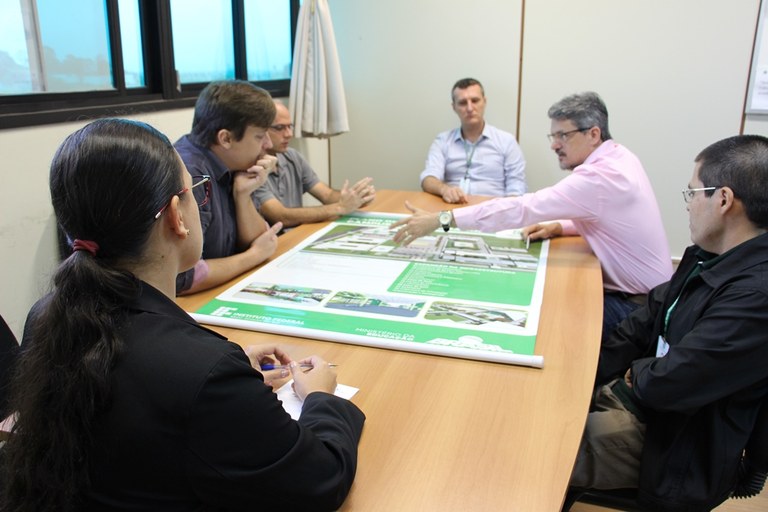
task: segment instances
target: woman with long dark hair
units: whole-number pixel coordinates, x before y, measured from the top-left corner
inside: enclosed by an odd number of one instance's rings
[[[74,252],[61,264],[54,277],[52,291],[32,309],[25,331],[25,338],[13,383],[12,407],[17,421],[4,451],[2,510],[11,512],[53,510],[329,510],[341,506],[353,481],[364,416],[352,403],[334,396],[335,374],[317,355],[303,361],[314,366],[305,374],[277,347],[261,347],[247,356],[240,347],[195,322],[173,302],[176,274],[192,267],[200,257],[202,241],[197,202],[205,201],[204,182],[194,183],[167,138],[146,124],[116,119],[94,121],[68,137],[56,153],[50,171],[50,187],[54,210],[61,226],[73,243]],[[259,371],[259,362],[273,358],[291,366],[297,393],[306,399],[299,422],[290,419]]]

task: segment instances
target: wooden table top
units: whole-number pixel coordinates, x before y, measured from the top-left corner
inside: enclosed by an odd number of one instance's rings
[[[359,448],[358,476],[341,511],[556,511],[560,509],[583,430],[596,369],[602,324],[602,281],[599,263],[580,237],[565,237],[551,240],[543,302],[536,344],[536,353],[544,356],[544,369],[451,358],[218,327],[212,328],[240,344],[279,343],[294,359],[316,354],[337,364],[338,382],[361,389],[352,400],[368,416]],[[403,203],[407,199],[415,206],[433,211],[454,207],[427,193],[381,190],[367,211],[409,213]],[[281,236],[275,258],[327,223],[301,226]],[[245,276],[209,291],[177,299],[186,311],[194,311]],[[471,204],[486,198],[474,197]]]

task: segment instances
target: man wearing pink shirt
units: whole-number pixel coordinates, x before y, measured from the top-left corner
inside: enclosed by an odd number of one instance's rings
[[[455,227],[493,232],[526,226],[522,232],[532,240],[579,234],[584,237],[601,263],[604,287],[603,340],[619,322],[643,302],[648,291],[671,277],[672,267],[667,241],[658,206],[650,183],[638,158],[626,148],[612,140],[609,132],[607,107],[596,93],[588,92],[565,97],[547,111],[551,122],[550,142],[562,169],[573,172],[553,186],[520,196],[493,199],[477,205],[440,212],[430,212],[405,205],[415,214],[392,225],[400,228],[394,236],[394,242],[406,244],[441,227],[446,230]]]

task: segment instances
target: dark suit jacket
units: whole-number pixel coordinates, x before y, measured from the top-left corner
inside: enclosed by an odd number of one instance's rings
[[[292,420],[240,347],[195,322],[169,299],[145,283],[140,298],[131,305],[128,322],[122,334],[126,346],[114,370],[111,407],[97,418],[95,429],[96,442],[91,461],[92,486],[87,506],[88,510],[334,510],[342,504],[352,484],[356,470],[357,448],[365,415],[352,403],[324,392],[308,395],[299,422]]]

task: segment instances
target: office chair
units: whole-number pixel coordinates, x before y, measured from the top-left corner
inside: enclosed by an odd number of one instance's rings
[[[768,477],[768,395],[761,404],[757,419],[744,451],[739,470],[737,480],[732,491],[730,499],[746,499],[759,495],[762,491]],[[578,501],[608,507],[627,512],[652,512],[637,503],[637,489],[624,489],[602,490],[569,488],[563,505],[562,512],[568,512],[573,504]]]
[[[627,512],[651,512],[647,509],[643,508],[637,503],[637,489],[617,489],[607,490],[587,489],[569,488],[561,512],[568,512],[575,502],[580,502],[592,504]]]
[[[753,497],[760,494],[768,478],[768,396],[763,401],[756,422],[745,449],[745,453],[740,465],[738,478],[731,497],[739,499]]]
[[[19,347],[18,343],[12,331],[0,315],[0,422],[9,414],[7,401],[9,391],[8,386]]]
[[[8,406],[9,392],[9,386],[19,349],[18,343],[13,333],[1,315],[0,318],[0,422],[4,421],[10,413]],[[3,426],[0,430],[0,469],[4,466],[2,447],[10,434],[10,426]],[[0,474],[0,495],[3,490],[4,475]]]

